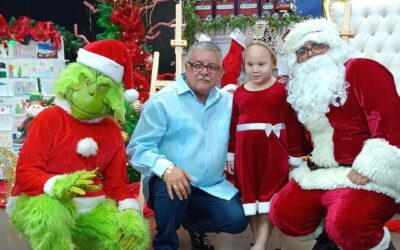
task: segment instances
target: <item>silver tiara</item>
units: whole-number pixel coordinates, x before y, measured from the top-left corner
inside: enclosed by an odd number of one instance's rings
[[[266,21],[257,21],[253,26],[246,29],[246,36],[245,45],[246,47],[252,44],[261,44],[270,48],[272,52],[276,55],[279,52],[281,47],[283,43],[282,36],[281,32],[279,32],[274,28],[270,27]]]

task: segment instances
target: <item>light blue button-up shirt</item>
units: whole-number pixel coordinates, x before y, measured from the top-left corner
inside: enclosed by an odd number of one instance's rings
[[[237,193],[237,189],[226,180],[223,172],[226,160],[232,99],[231,94],[224,92],[217,88],[213,88],[204,104],[198,99],[183,79],[183,74],[175,83],[165,87],[144,104],[140,118],[128,147],[127,152],[135,169],[147,176],[154,175],[161,177],[167,167],[173,164],[185,170],[190,176],[192,180],[191,185],[197,187],[214,196],[224,199],[229,200]]]

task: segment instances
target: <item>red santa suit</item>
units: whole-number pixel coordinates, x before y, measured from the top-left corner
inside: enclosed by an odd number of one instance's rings
[[[273,195],[277,192],[287,183],[289,169],[288,158],[287,132],[286,127],[290,127],[290,122],[296,119],[294,112],[286,101],[286,93],[285,86],[276,81],[272,86],[266,89],[258,91],[250,91],[245,89],[244,85],[240,86],[234,93],[232,109],[232,115],[230,129],[229,153],[228,158],[234,153],[235,173],[238,188],[241,194],[245,215],[254,215],[258,213],[268,213],[270,209],[270,202]]]
[[[84,196],[78,196],[74,199],[78,205],[78,212],[83,213],[88,212],[108,196],[119,203],[119,210],[130,208],[139,209],[138,203],[128,191],[126,175],[126,158],[124,144],[118,124],[109,117],[100,118],[87,122],[82,122],[73,118],[68,111],[68,102],[58,100],[63,108],[57,106],[46,109],[36,117],[29,128],[29,135],[24,144],[18,162],[16,183],[12,191],[12,195],[8,209],[12,209],[12,204],[18,196],[23,195],[34,196],[46,193],[51,195],[55,180],[63,175],[80,170],[90,171],[99,168],[99,177],[95,177],[94,184],[102,183],[102,190],[95,192],[89,192]]]
[[[323,220],[328,236],[342,249],[387,249],[391,236],[383,224],[396,213],[396,203],[400,203],[400,183],[398,179],[400,175],[400,121],[399,117],[400,99],[396,91],[393,77],[389,71],[377,62],[367,59],[353,59],[346,63],[345,78],[349,85],[347,92],[347,99],[343,106],[338,107],[330,106],[330,110],[327,114],[314,113],[303,123],[309,134],[308,138],[313,152],[303,152],[298,155],[312,153],[312,162],[321,168],[311,171],[306,162],[301,162],[297,168],[291,172],[292,179],[274,199],[272,205],[271,218],[275,225],[288,235],[297,236],[303,236],[314,232],[318,234],[322,230],[316,230]],[[372,181],[364,185],[357,185],[351,182],[347,175],[352,168]]]

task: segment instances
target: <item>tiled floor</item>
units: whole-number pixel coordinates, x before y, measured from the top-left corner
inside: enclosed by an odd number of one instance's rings
[[[22,250],[31,249],[25,239],[13,228],[9,225],[7,217],[4,210],[0,209],[0,250]],[[249,228],[243,233],[238,235],[223,234],[225,233],[215,234],[209,234],[209,238],[217,250],[244,250],[249,249],[250,243],[250,231]],[[313,246],[314,242],[302,242],[288,236],[283,243],[284,249],[289,250],[309,250]],[[188,234],[182,228],[179,232],[181,243],[180,249],[185,250],[191,250],[190,240]],[[392,234],[392,238],[394,243],[397,248],[400,248],[400,234]],[[276,234],[274,233],[272,237],[271,242],[266,250],[272,250],[275,248],[274,241],[275,243]],[[150,222],[154,225],[154,222],[151,218]]]

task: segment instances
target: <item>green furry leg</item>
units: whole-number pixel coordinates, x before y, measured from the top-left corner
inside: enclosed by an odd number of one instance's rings
[[[92,249],[101,250],[107,250],[120,249],[118,245],[114,241],[117,228],[115,222],[118,212],[114,201],[110,200],[105,200],[97,205],[93,210],[85,214],[80,215],[76,222],[76,226],[73,231],[73,239],[77,249],[82,250],[94,250]]]
[[[19,197],[16,203],[11,216],[11,221],[15,227],[19,229],[22,234],[29,240],[33,250],[69,250],[73,249],[73,246],[71,238],[71,228],[74,227],[75,220],[77,216],[75,205],[71,202],[62,202],[47,195],[41,195],[32,197],[24,196]]]

